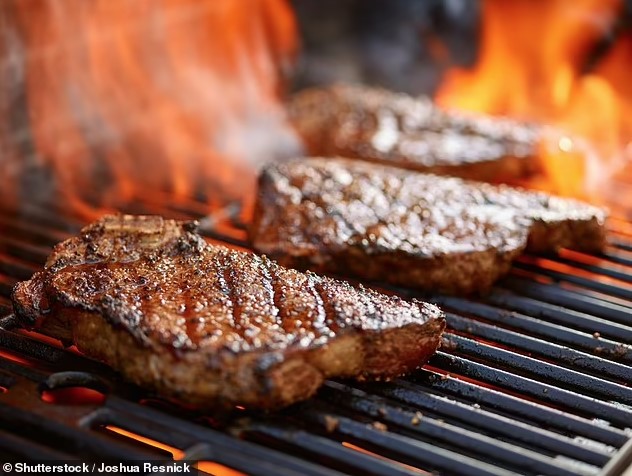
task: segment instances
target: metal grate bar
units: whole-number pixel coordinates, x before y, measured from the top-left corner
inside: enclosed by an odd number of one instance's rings
[[[609,244],[620,249],[630,252],[632,252],[632,243],[618,239],[612,239],[612,238],[608,240]]]
[[[288,476],[293,475],[322,475],[331,473],[323,468],[302,460],[247,442],[233,438],[217,431],[195,425],[183,424],[183,420],[174,418],[143,406],[132,404],[115,396],[108,398],[107,407],[96,412],[88,418],[84,419],[84,423],[91,426],[114,425],[181,449],[187,448],[204,442],[213,450],[209,456],[213,461],[237,470],[251,474]],[[252,461],[258,461],[257,468],[253,468]]]
[[[501,290],[496,289],[486,297],[487,301],[497,306],[536,316],[571,327],[593,334],[597,332],[602,336],[608,336],[621,342],[632,342],[632,326],[602,318],[596,316],[550,304],[539,300],[518,295]]]
[[[513,264],[515,268],[546,276],[558,281],[564,281],[582,286],[586,288],[628,300],[632,300],[632,289],[626,288],[593,280],[583,277],[543,268],[538,266],[518,261]]]
[[[37,443],[28,438],[24,438],[16,433],[11,433],[5,430],[0,430],[0,450],[5,457],[9,461],[14,457],[19,457],[27,460],[47,460],[51,461],[60,460],[73,460],[76,456],[69,453],[51,449],[43,445]]]
[[[530,335],[544,337],[556,342],[567,344],[573,347],[595,353],[599,351],[599,358],[607,358],[621,362],[632,362],[632,350],[629,346],[603,338],[596,339],[593,333],[579,331],[515,312],[499,309],[483,304],[469,301],[465,303],[459,298],[446,297],[439,300],[446,308],[461,312],[466,312],[498,325],[515,329],[529,333]]]
[[[39,266],[19,259],[14,257],[10,257],[0,254],[0,272],[8,276],[21,280],[29,279],[33,273],[39,270]]]
[[[0,214],[0,227],[3,231],[3,233],[11,236],[20,237],[28,236],[30,241],[35,244],[44,245],[51,247],[69,236],[67,232],[61,232],[54,228],[49,228],[44,225],[40,225],[36,224],[32,221],[18,221],[12,220]]]
[[[308,418],[311,424],[316,424],[325,432],[328,417],[337,421],[336,433],[338,437],[359,445],[371,451],[378,451],[407,465],[426,468],[433,470],[446,471],[452,474],[465,474],[487,476],[516,474],[500,467],[485,463],[469,457],[420,440],[416,440],[402,435],[376,429],[369,423],[357,421],[337,413],[324,414],[316,413],[309,409],[303,412],[303,416]],[[268,423],[264,426],[260,425],[254,425],[258,432],[290,442],[305,440],[311,444],[317,437],[297,428],[289,428]]]
[[[12,256],[31,263],[43,265],[51,251],[49,247],[35,245],[21,240],[4,235],[0,236],[0,243],[5,251]]]
[[[0,202],[0,216],[4,216],[9,222],[14,221],[32,221],[36,222],[40,225],[60,232],[73,233],[77,231],[81,228],[83,221],[71,216],[67,214],[67,209],[63,209],[56,205],[43,207],[26,202],[21,202],[19,212],[10,209]]]
[[[415,407],[423,410],[459,420],[467,424],[482,428],[486,431],[490,428],[523,442],[536,445],[538,440],[533,438],[532,432],[541,437],[532,424],[537,423],[550,430],[555,430],[600,442],[610,446],[619,447],[628,439],[629,434],[613,427],[595,425],[593,421],[565,412],[481,386],[450,377],[444,379],[435,374],[424,372],[408,380],[398,380],[391,384],[385,384],[378,386],[368,386],[371,392]],[[457,401],[433,392],[442,392],[463,399],[469,403]],[[481,406],[503,413],[498,414],[485,410]],[[522,418],[527,424],[514,418]]]
[[[343,467],[343,471],[357,474],[393,476],[411,476],[425,473],[398,463],[383,457],[375,457],[356,451],[324,437],[312,434],[298,428],[289,427],[285,425],[276,425],[270,422],[263,423],[253,422],[241,431],[243,437],[257,441],[263,436],[285,444],[289,451],[295,452],[297,450],[303,454],[318,458],[325,465],[333,460]]]
[[[546,431],[533,431],[531,444],[539,449],[539,452],[529,450],[515,444],[446,422],[426,415],[420,417],[411,408],[402,408],[400,404],[370,394],[363,391],[332,382],[320,393],[337,408],[346,408],[372,418],[385,421],[392,429],[392,425],[431,441],[443,441],[443,444],[459,447],[464,450],[474,452],[487,460],[492,457],[503,460],[507,465],[519,468],[528,468],[535,472],[549,472],[559,465],[549,456],[543,456],[543,452],[550,455],[561,454],[573,459],[600,466],[604,465],[611,457],[611,452],[602,449],[598,450],[575,443],[571,440]],[[513,433],[517,430],[533,430],[526,425],[519,427],[513,425]],[[485,429],[496,436],[498,432],[491,426]],[[510,431],[501,435],[513,439]]]
[[[450,350],[467,358],[494,364],[520,374],[529,376],[559,387],[580,391],[584,394],[632,405],[632,389],[623,385],[599,378],[581,373],[577,371],[559,366],[551,362],[545,362],[481,342],[453,334],[447,337],[450,343]],[[632,407],[629,412],[632,416]]]
[[[16,433],[30,438],[36,441],[51,443],[62,449],[70,442],[75,452],[79,451],[82,456],[97,456],[110,459],[125,460],[152,459],[155,455],[149,452],[131,448],[127,445],[117,442],[97,433],[74,426],[64,424],[49,418],[43,418],[40,414],[31,412],[23,408],[14,401],[9,404],[4,401],[0,401],[0,416],[6,429],[11,429]],[[15,391],[14,387],[7,395]]]
[[[452,373],[461,374],[473,379],[491,384],[547,402],[566,409],[570,412],[579,412],[594,418],[606,419],[615,424],[624,428],[628,426],[632,420],[632,408],[627,407],[603,401],[537,381],[460,357],[455,356],[439,351],[430,360],[431,364]]]
[[[632,275],[628,272],[618,270],[608,266],[600,266],[591,264],[587,264],[579,261],[559,256],[552,257],[550,256],[543,256],[541,257],[555,262],[564,264],[569,266],[596,274],[596,275],[605,276],[628,283],[632,283]]]
[[[517,293],[557,305],[589,314],[594,315],[617,322],[628,325],[632,325],[632,308],[615,302],[607,301],[574,291],[555,286],[544,285],[528,279],[513,277],[503,279],[500,284],[509,288]]]
[[[562,346],[487,324],[462,317],[448,312],[447,317],[449,328],[499,343],[514,348],[550,359],[555,362],[591,373],[596,376],[606,376],[624,382],[632,382],[632,368],[613,361],[609,361],[598,357]],[[454,340],[450,338],[452,345]]]

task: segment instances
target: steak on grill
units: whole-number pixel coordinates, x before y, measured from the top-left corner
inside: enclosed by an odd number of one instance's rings
[[[328,376],[351,376],[381,379],[395,376],[419,367],[438,347],[445,319],[438,307],[419,301],[409,302],[328,278],[286,269],[263,257],[208,244],[194,231],[194,226],[157,217],[108,216],[84,228],[79,235],[57,245],[42,271],[37,273],[28,281],[17,284],[13,293],[14,311],[22,325],[74,344],[87,355],[106,362],[131,381],[198,407],[208,407],[238,404],[271,409],[310,397]]]
[[[305,145],[309,156],[337,156],[360,159],[419,171],[458,176],[474,180],[511,182],[538,172],[537,147],[543,132],[541,127],[502,118],[478,115],[470,115],[439,109],[428,97],[414,97],[368,86],[336,85],[328,87],[308,89],[298,93],[289,101],[288,108],[291,121]]]
[[[604,210],[577,201],[525,190],[421,173],[358,161],[328,158],[312,158],[267,166],[260,176],[258,197],[250,237],[255,248],[288,266],[357,276],[435,292],[464,293],[486,292],[497,279],[508,271],[513,260],[526,249],[536,252],[550,252],[562,247],[591,251],[599,250],[605,245]]]

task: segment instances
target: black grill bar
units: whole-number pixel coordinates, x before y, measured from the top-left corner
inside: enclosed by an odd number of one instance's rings
[[[597,256],[604,259],[608,260],[614,263],[630,267],[632,267],[632,256],[629,256],[629,254],[614,253],[609,250],[607,250]]]
[[[608,243],[615,247],[628,252],[632,252],[632,245],[628,242],[623,241],[619,239],[610,239]],[[606,257],[609,254],[605,254]]]
[[[623,305],[617,302],[603,300],[590,295],[583,294],[577,291],[546,285],[522,278],[510,277],[504,279],[501,283],[502,286],[506,286],[517,293],[537,299],[553,304],[593,315],[627,325],[632,325],[632,308]]]
[[[70,461],[76,458],[76,455],[51,449],[43,445],[37,443],[28,438],[23,437],[14,432],[10,432],[6,430],[0,430],[0,451],[11,449],[11,455],[6,454],[5,456],[21,457],[24,460],[47,460],[52,461],[63,460]]]
[[[418,469],[446,474],[544,474],[593,475],[621,455],[621,449],[632,437],[632,351],[631,244],[624,235],[613,235],[610,248],[598,256],[562,252],[559,256],[526,257],[483,299],[431,296],[449,312],[445,344],[425,368],[408,377],[383,383],[328,382],[313,400],[273,413],[240,412],[199,415],[159,400],[145,391],[120,381],[115,372],[103,365],[18,332],[0,331],[0,386],[9,390],[0,394],[0,422],[9,429],[27,428],[26,436],[0,432],[0,449],[22,456],[47,454],[67,457],[92,454],[100,443],[106,446],[107,455],[124,454],[137,459],[157,452],[104,430],[104,426],[115,426],[183,451],[186,458],[207,459],[248,474],[420,474]],[[29,206],[18,216],[0,207],[0,314],[11,313],[9,294],[13,284],[40,269],[54,243],[75,233],[83,222],[63,212]],[[61,382],[84,375],[79,381],[109,389],[104,405],[86,408],[43,403],[38,390],[51,382]],[[200,222],[202,234],[214,242],[247,249],[246,231],[238,204],[232,204]],[[135,204],[134,212],[156,213],[182,219],[201,217],[209,207],[189,199],[168,203],[152,198]],[[390,287],[386,289],[408,298],[421,296],[417,292]]]
[[[579,269],[593,273],[598,276],[601,275],[622,281],[626,283],[632,283],[632,276],[627,272],[612,268],[611,266],[600,266],[591,264],[587,264],[582,262],[559,256],[553,257],[545,257],[553,262],[561,263]]]
[[[445,379],[433,374],[426,374],[426,378],[422,380],[414,379],[415,383],[403,380],[396,380],[395,385],[386,384],[379,387],[368,386],[371,392],[408,405],[414,408],[438,415],[443,418],[455,420],[480,429],[486,432],[499,432],[503,438],[511,438],[537,447],[552,439],[570,442],[574,439],[563,440],[562,434],[572,434],[593,442],[602,442],[605,446],[596,446],[608,452],[609,446],[619,447],[631,436],[624,431],[609,427],[596,425],[590,420],[480,386],[449,377]],[[552,430],[561,432],[558,438]],[[551,443],[550,449],[554,449],[557,443]],[[489,410],[498,410],[496,414]]]
[[[328,438],[294,427],[286,425],[280,425],[269,421],[252,423],[242,434],[246,437],[257,440],[263,437],[282,443],[291,451],[298,451],[304,454],[319,458],[323,462],[327,463],[329,458],[340,462],[345,466],[344,471],[356,474],[383,475],[418,475],[419,471],[384,457],[380,458],[375,458],[354,450]]]
[[[609,319],[600,318],[589,314],[557,306],[538,300],[499,290],[495,290],[487,297],[486,301],[498,307],[511,309],[519,312],[537,316],[556,323],[581,330],[594,335],[609,337],[620,342],[632,342],[632,328],[617,321],[616,316],[608,315]]]
[[[330,474],[334,472],[279,452],[241,441],[220,432],[189,423],[146,407],[134,404],[111,396],[107,408],[92,415],[85,423],[94,426],[109,424],[114,425],[137,432],[142,429],[142,436],[149,437],[178,448],[190,448],[204,444],[207,449],[206,456],[216,462],[247,473],[253,472],[253,461],[257,462],[256,474],[276,475],[313,475]]]
[[[448,372],[464,375],[486,383],[550,403],[559,408],[564,408],[568,411],[578,412],[591,418],[597,418],[601,417],[618,425],[622,428],[626,428],[632,420],[632,409],[610,402],[603,401],[554,386],[548,383],[544,383],[493,367],[440,351],[429,360],[432,365],[444,369]]]
[[[419,439],[413,439],[403,435],[378,429],[368,423],[359,421],[355,418],[350,418],[338,413],[327,413],[309,408],[302,415],[310,423],[318,425],[324,430],[326,425],[326,418],[334,418],[337,422],[336,433],[342,438],[370,451],[378,451],[383,454],[388,454],[407,465],[458,474],[464,466],[469,468],[468,474],[475,475],[504,475],[517,474],[504,469],[443,448],[435,444],[428,443]],[[298,439],[305,438],[313,441],[314,437],[297,428],[271,427],[258,425],[257,429],[260,433],[292,442]]]
[[[632,401],[632,389],[622,385],[556,365],[550,362],[545,362],[529,357],[457,335],[450,335],[446,338],[450,341],[449,350],[456,355],[461,355],[467,358],[494,364],[500,368],[507,368],[518,374],[536,377],[540,380],[553,382],[566,388],[571,388],[575,391],[583,390],[583,394],[591,394],[598,398],[616,400],[629,405]]]
[[[498,343],[527,353],[531,353],[555,361],[567,363],[571,366],[597,377],[605,377],[625,383],[632,381],[632,370],[627,366],[566,347],[507,330],[499,327],[479,322],[449,313],[446,318],[451,329]],[[490,349],[486,347],[480,350],[472,347],[477,342],[458,336],[448,336],[450,350],[468,353],[468,349],[475,354],[481,351],[485,353]],[[594,380],[592,377],[586,377],[591,388]],[[580,382],[570,377],[574,385]],[[632,390],[627,387],[622,387],[627,391]],[[572,375],[563,370],[565,375]]]
[[[564,282],[564,281],[582,286],[588,289],[600,292],[627,300],[632,300],[632,290],[628,287],[624,287],[612,284],[610,284],[579,276],[565,273],[518,261],[514,264],[516,269],[528,271],[532,273],[546,276],[551,278],[558,282]]]
[[[601,327],[599,321],[590,319],[590,324],[584,324],[579,317],[574,323],[571,319],[566,319],[565,311],[560,315],[565,317],[560,321],[563,325],[569,320],[568,324],[578,327],[583,331],[578,331],[571,328],[532,317],[529,315],[497,308],[484,304],[452,297],[434,299],[448,309],[473,315],[500,326],[515,329],[526,332],[531,336],[536,336],[548,339],[553,342],[563,343],[575,348],[585,350],[598,355],[599,358],[606,358],[614,360],[620,363],[632,363],[632,351],[628,345],[600,337],[596,339],[595,332],[604,331],[603,336],[611,335],[620,338],[622,342],[630,331],[629,327],[623,327],[620,337],[616,331],[620,326],[610,323]],[[541,307],[537,306],[527,309],[531,315],[539,315],[545,319],[551,317]],[[509,298],[511,305],[520,306],[520,297],[513,299]],[[493,300],[499,294],[495,293],[489,299]],[[469,327],[465,326],[468,332]],[[473,327],[476,322],[472,322]]]
[[[604,465],[611,458],[614,448],[603,449],[587,448],[565,437],[527,425],[515,426],[511,420],[505,419],[509,424],[505,437],[514,441],[513,435],[516,431],[529,433],[531,437],[525,442],[539,451],[532,451],[516,444],[489,437],[474,428],[468,429],[425,414],[419,417],[414,409],[386,399],[381,398],[358,389],[351,388],[339,383],[330,382],[321,394],[331,402],[333,408],[347,408],[354,412],[363,414],[373,419],[380,419],[389,427],[396,425],[429,441],[436,441],[451,446],[456,446],[466,451],[473,450],[477,453],[500,459],[507,465],[519,468],[528,468],[536,472],[550,472],[559,464],[549,456],[542,456],[547,453],[551,455],[561,454],[577,461],[581,461],[600,466]],[[493,425],[497,425],[500,421],[492,416]],[[497,426],[491,426],[488,430],[492,428],[497,431]]]
[[[132,449],[127,445],[111,440],[97,433],[72,425],[66,425],[49,418],[42,418],[41,414],[35,413],[19,407],[17,403],[7,404],[3,402],[0,405],[0,415],[6,428],[18,434],[27,435],[34,439],[40,439],[40,443],[47,439],[54,440],[63,448],[63,445],[72,445],[74,452],[82,456],[93,455],[99,455],[104,458],[126,461],[144,459],[152,459],[153,454],[145,451],[139,453],[137,449]],[[28,399],[19,406],[24,406]]]

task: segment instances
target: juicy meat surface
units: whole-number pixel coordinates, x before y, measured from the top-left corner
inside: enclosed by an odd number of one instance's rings
[[[414,97],[368,86],[336,85],[328,87],[307,89],[296,94],[289,102],[288,109],[291,121],[305,145],[308,155],[356,158],[419,171],[450,175],[477,180],[510,182],[530,175],[539,170],[537,150],[542,134],[542,128],[508,119],[446,111],[439,108],[427,97]]]
[[[266,408],[282,406],[311,396],[327,376],[351,376],[386,379],[419,367],[438,347],[445,319],[438,307],[419,301],[406,301],[325,277],[283,268],[267,258],[206,243],[194,230],[194,225],[154,217],[108,216],[84,228],[79,235],[57,245],[42,271],[16,286],[13,293],[14,310],[22,325],[74,344],[82,352],[107,363],[133,382],[156,390],[162,394],[202,408],[237,404]]]
[[[535,252],[550,252],[562,247],[586,251],[600,250],[605,243],[604,210],[581,202],[515,188],[467,181],[345,159],[313,158],[267,166],[261,174],[254,220],[250,232],[254,247],[284,265],[384,281],[434,292],[457,293],[486,292],[495,281],[509,270],[512,261],[526,249]]]

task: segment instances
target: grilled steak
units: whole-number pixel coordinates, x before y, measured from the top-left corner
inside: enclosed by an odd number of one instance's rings
[[[496,279],[508,271],[512,262],[525,248],[535,252],[548,252],[563,247],[589,251],[602,249],[605,238],[603,210],[577,201],[514,188],[467,181],[345,159],[312,158],[268,166],[260,176],[260,186],[251,233],[251,238],[255,248],[288,266],[353,275],[436,292],[457,293],[485,292]]]
[[[264,257],[207,244],[190,225],[155,217],[109,216],[83,229],[79,235],[56,246],[43,271],[14,287],[13,298],[15,314],[24,326],[77,345],[79,350],[112,366],[130,381],[200,407],[237,404],[266,408],[283,406],[311,396],[327,376],[387,378],[418,368],[438,347],[444,324],[443,313],[435,306],[417,301],[409,302],[335,280],[283,268]]]
[[[538,170],[537,153],[538,142],[542,133],[541,128],[507,119],[468,115],[440,109],[427,97],[415,97],[366,86],[337,85],[326,88],[309,89],[296,94],[288,105],[290,118],[303,141],[310,156],[339,156],[381,163],[419,171],[458,176],[477,180],[510,182],[518,178],[523,178]]]

